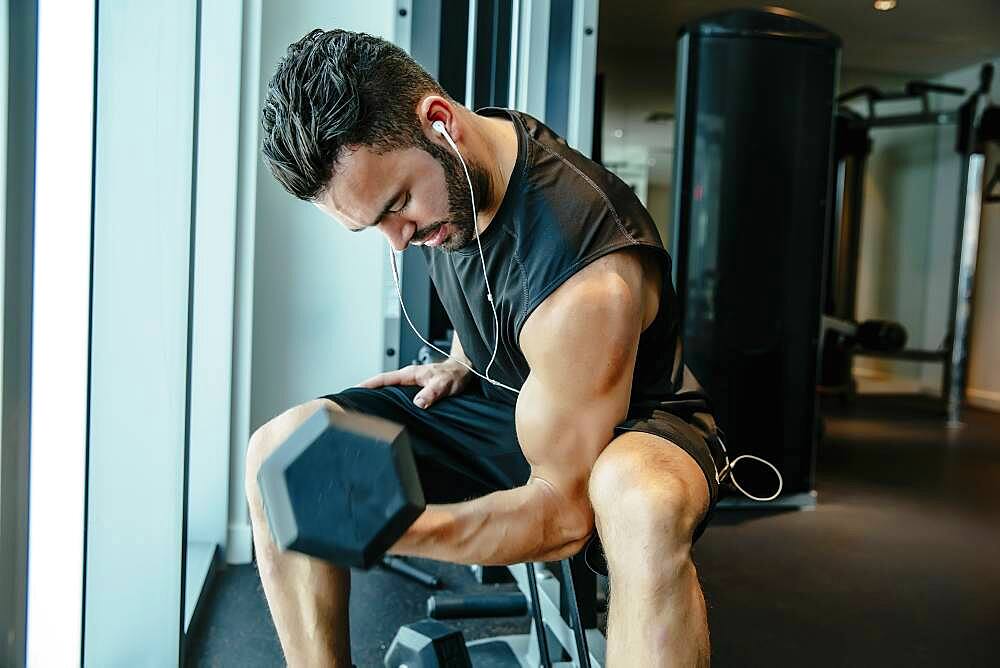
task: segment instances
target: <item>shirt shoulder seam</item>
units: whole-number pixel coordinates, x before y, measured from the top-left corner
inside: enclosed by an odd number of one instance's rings
[[[579,168],[564,157],[536,139],[528,136],[532,143],[536,144],[551,155],[560,160],[591,186],[605,202],[612,215],[618,229],[632,244],[637,243],[637,241],[628,231],[625,227],[616,209],[605,192],[588,176],[582,172]]]

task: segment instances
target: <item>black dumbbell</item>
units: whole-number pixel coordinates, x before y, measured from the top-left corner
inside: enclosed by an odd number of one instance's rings
[[[401,626],[384,658],[384,667],[391,668],[472,668],[470,655],[461,631],[435,620],[427,619]]]
[[[381,418],[353,412],[342,412],[323,407],[311,415],[263,463],[258,473],[258,481],[273,537],[280,548],[293,550],[347,567],[369,569],[403,535],[425,508],[425,501],[407,434],[403,426]]]

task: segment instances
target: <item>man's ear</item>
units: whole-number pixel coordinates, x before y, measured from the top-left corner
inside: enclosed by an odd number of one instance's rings
[[[418,105],[417,113],[425,136],[432,142],[447,148],[448,145],[444,137],[434,130],[432,126],[434,122],[439,121],[443,123],[448,133],[457,144],[462,136],[462,129],[455,103],[446,98],[438,95],[428,95],[423,98]]]

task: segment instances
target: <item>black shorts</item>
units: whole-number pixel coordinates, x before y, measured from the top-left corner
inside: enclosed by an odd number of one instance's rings
[[[525,484],[531,471],[517,440],[513,405],[486,399],[478,382],[468,391],[438,400],[425,410],[413,405],[413,399],[422,388],[418,386],[392,386],[375,389],[352,387],[324,397],[333,401],[344,409],[377,416],[406,426],[427,504],[437,504],[461,502]],[[713,512],[719,492],[714,461],[720,461],[714,425],[710,415],[697,413],[689,422],[667,411],[648,408],[630,410],[627,419],[615,427],[616,434],[634,430],[661,436],[691,455],[705,474],[710,496],[709,508],[694,532],[693,541],[702,534]],[[596,531],[586,548],[586,562],[597,573],[607,576],[607,567]]]

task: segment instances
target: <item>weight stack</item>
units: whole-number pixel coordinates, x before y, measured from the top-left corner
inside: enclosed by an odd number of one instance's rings
[[[784,478],[786,499],[813,490],[816,437],[816,386],[824,252],[828,215],[832,136],[840,45],[839,37],[784,9],[728,11],[687,24],[678,34],[673,252],[677,288],[683,315],[685,361],[709,393],[731,452],[756,454],[776,464]],[[737,468],[737,477],[747,490],[766,497],[776,488],[774,474],[761,465],[745,460]]]

